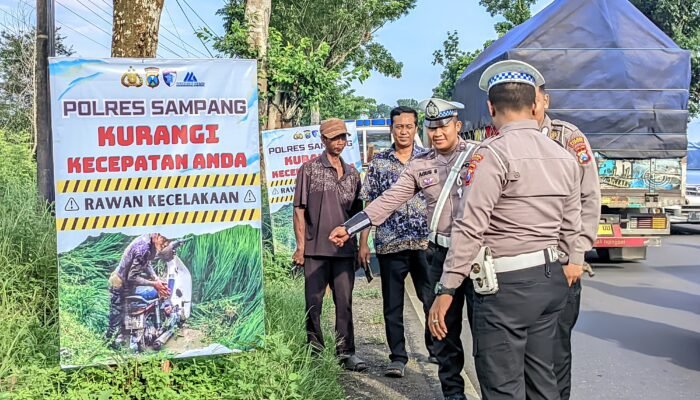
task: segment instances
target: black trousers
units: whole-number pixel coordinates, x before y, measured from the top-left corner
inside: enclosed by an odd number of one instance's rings
[[[480,382],[483,400],[493,400],[510,399],[547,400],[560,399],[553,367],[553,352],[559,315],[566,302],[568,286],[559,262],[552,262],[542,266],[498,274],[499,290],[495,295],[475,295],[473,321],[474,356],[477,374]]]
[[[444,397],[459,394],[463,395],[465,386],[461,373],[464,367],[465,356],[461,338],[463,322],[463,310],[466,299],[468,316],[471,326],[472,316],[472,304],[474,297],[472,281],[468,277],[456,291],[451,305],[445,317],[445,323],[448,331],[447,336],[442,340],[433,342],[433,349],[439,365],[438,373]],[[433,289],[439,281],[443,270],[443,266],[448,249],[431,243],[429,248],[432,258],[429,280],[429,286]],[[430,308],[435,298],[434,289],[429,291],[426,301]],[[432,322],[426,321],[426,325]]]
[[[335,329],[338,340],[336,347],[336,352],[339,356],[344,355],[351,355],[355,353],[354,332],[352,313],[352,293],[354,284],[356,260],[353,258],[315,257],[306,257],[304,266],[305,286],[307,340],[315,350],[320,351],[325,347],[321,325],[321,317],[322,307],[326,286],[330,285],[335,306]]]
[[[124,319],[124,313],[123,290],[119,289],[109,288],[110,298],[110,303],[108,319],[108,327],[104,338],[112,342],[116,337],[117,335],[121,333]]]
[[[405,280],[409,272],[413,281],[417,296],[422,303],[426,318],[431,305],[425,301],[426,292],[430,291],[428,276],[429,267],[425,251],[415,250],[406,250],[395,253],[383,254],[377,254],[380,268],[384,318],[387,339],[391,353],[390,360],[408,363],[408,357],[405,346],[404,323],[404,308]],[[424,334],[427,351],[433,356],[432,343],[432,337],[427,327]]]
[[[560,314],[557,326],[557,337],[554,343],[554,370],[556,377],[561,400],[569,400],[571,391],[571,369],[572,363],[571,340],[571,335],[579,315],[581,295],[581,282],[579,279],[569,290],[566,305]]]

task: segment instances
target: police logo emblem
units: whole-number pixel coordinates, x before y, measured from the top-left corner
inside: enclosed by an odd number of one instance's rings
[[[431,99],[426,108],[426,117],[431,118],[431,119],[436,118],[439,114],[439,109]]]
[[[177,71],[169,70],[167,71],[163,71],[162,76],[163,74],[163,80],[165,84],[169,87],[175,86],[175,85],[177,78]]]
[[[120,80],[121,84],[125,87],[138,87],[142,86],[143,82],[143,78],[138,74],[134,68],[130,66],[128,70],[121,76]]]
[[[560,132],[556,130],[550,130],[547,135],[550,139],[557,141],[559,140],[559,136]]]
[[[153,67],[147,67],[149,68],[145,68],[146,78],[146,83],[148,87],[154,88],[158,86],[160,82],[159,79],[159,68]]]

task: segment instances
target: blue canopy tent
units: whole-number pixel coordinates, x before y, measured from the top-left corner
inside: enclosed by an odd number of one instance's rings
[[[549,116],[576,124],[588,137],[594,150],[609,158],[677,158],[686,156],[687,146],[688,103],[690,79],[690,52],[681,49],[627,0],[557,0],[529,20],[514,28],[484,51],[464,72],[456,84],[453,99],[466,105],[460,116],[466,131],[484,128],[491,123],[486,104],[487,95],[478,88],[478,81],[483,71],[490,65],[500,60],[513,59],[528,62],[540,70],[546,79],[546,86],[551,98]]]

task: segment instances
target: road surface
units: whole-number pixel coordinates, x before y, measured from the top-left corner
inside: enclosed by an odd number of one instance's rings
[[[585,278],[580,316],[573,335],[573,383],[572,400],[677,399],[700,399],[700,225],[687,225],[675,230],[682,233],[665,239],[662,247],[649,249],[647,261],[635,263],[602,264],[592,260],[597,274],[594,278]],[[472,358],[467,356],[464,372],[471,378],[474,388],[478,386]],[[466,352],[471,352],[471,339],[465,317],[465,327],[462,338]]]
[[[664,240],[663,247],[649,249],[647,260],[639,263],[607,264],[593,263],[597,273],[595,278],[585,280],[581,312],[573,337],[574,357],[573,373],[575,378],[572,399],[638,399],[643,398],[700,399],[700,235],[674,235]]]

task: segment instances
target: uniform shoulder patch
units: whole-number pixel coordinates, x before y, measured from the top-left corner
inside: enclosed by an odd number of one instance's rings
[[[470,186],[473,180],[475,171],[476,171],[478,165],[485,157],[481,154],[473,154],[470,161],[466,162],[463,167],[466,167],[465,174],[463,179],[465,186]]]

